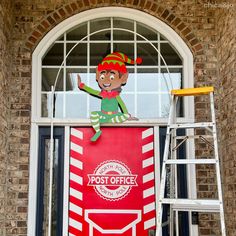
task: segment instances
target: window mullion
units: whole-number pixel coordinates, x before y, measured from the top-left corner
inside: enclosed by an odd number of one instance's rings
[[[160,48],[160,33],[157,33],[158,41],[158,52],[159,50],[158,57],[158,79],[157,77],[158,81],[158,103],[159,109],[158,108],[159,112],[158,110],[159,117],[162,117],[161,111],[162,109],[161,102],[162,104],[161,87],[161,62],[160,51],[161,53]]]
[[[135,112],[134,116],[137,117],[138,110],[137,107],[138,102],[137,101],[138,97],[137,92],[137,67],[135,63],[134,66],[134,78],[135,82],[134,89],[134,104],[135,102],[134,106],[135,110],[134,108],[134,114]],[[137,24],[135,20],[134,22],[134,61],[137,57],[137,33],[136,35],[137,31]]]
[[[111,49],[110,47],[111,53],[112,53],[114,49],[114,47],[113,42],[114,44],[113,39],[114,39],[113,30],[113,19],[111,16],[111,37],[110,41],[111,45]]]
[[[90,33],[90,21],[88,21],[87,24],[87,32],[88,36],[87,41],[87,85],[90,86],[90,78],[89,80],[90,74],[90,35],[89,37]],[[87,95],[87,118],[89,117],[90,111],[89,113],[90,101],[90,97],[91,96]]]
[[[63,67],[63,118],[67,117],[66,116],[66,60],[64,60]],[[64,55],[63,57],[64,59],[66,58],[67,50],[67,46],[66,42],[67,36],[66,38],[66,33],[64,33],[64,53],[63,51]]]

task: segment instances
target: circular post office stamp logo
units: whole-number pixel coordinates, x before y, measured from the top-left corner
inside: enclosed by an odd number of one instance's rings
[[[109,160],[104,162],[103,162],[99,165],[97,167],[94,172],[94,174],[88,174],[89,182],[88,181],[88,186],[93,186],[97,194],[101,197],[106,200],[113,201],[117,201],[127,196],[129,193],[132,187],[137,186],[137,181],[136,183],[137,175],[131,173],[130,169],[123,163],[119,161],[115,160]]]

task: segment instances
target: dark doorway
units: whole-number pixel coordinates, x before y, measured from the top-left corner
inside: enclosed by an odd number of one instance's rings
[[[50,128],[46,127],[39,127],[39,143],[38,154],[39,158],[38,165],[38,170],[37,177],[38,175],[37,198],[37,211],[36,232],[36,236],[40,236],[47,235],[48,229],[48,223],[49,189],[49,184],[50,162]],[[52,195],[52,204],[51,211],[52,209],[51,226],[51,236],[62,236],[63,214],[63,190],[64,156],[64,128],[54,127],[53,134],[54,132],[53,140],[54,144],[53,157],[53,172]]]

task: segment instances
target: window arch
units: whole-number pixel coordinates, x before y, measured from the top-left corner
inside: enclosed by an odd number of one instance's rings
[[[57,79],[55,90],[54,103],[54,117],[62,119],[81,118],[89,118],[89,111],[99,109],[99,104],[97,100],[77,89],[75,74],[80,73],[83,81],[93,87],[97,87],[95,80],[95,68],[105,55],[113,51],[122,51],[132,58],[139,56],[143,57],[143,61],[142,65],[136,66],[128,66],[129,72],[129,79],[126,86],[123,89],[122,95],[127,104],[128,110],[136,116],[142,119],[153,119],[167,117],[169,108],[169,90],[173,88],[184,87],[191,87],[193,83],[192,55],[189,49],[178,35],[169,27],[162,22],[151,16],[138,11],[124,8],[116,8],[110,7],[104,12],[104,8],[92,10],[95,14],[88,14],[81,13],[79,19],[77,15],[66,20],[55,28],[59,28],[55,33],[50,39],[46,36],[35,50],[33,58],[33,66],[38,68],[33,69],[33,88],[36,87],[33,97],[33,117],[40,118],[46,118],[50,116],[51,98],[51,85],[55,85],[55,80]],[[184,107],[182,115],[186,118],[190,118],[192,111],[189,112],[189,101],[185,101]]]

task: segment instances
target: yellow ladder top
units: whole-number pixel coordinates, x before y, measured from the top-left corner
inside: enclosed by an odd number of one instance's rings
[[[177,96],[195,96],[199,95],[208,94],[214,91],[214,87],[200,87],[198,88],[189,88],[183,89],[171,90],[171,94]]]

